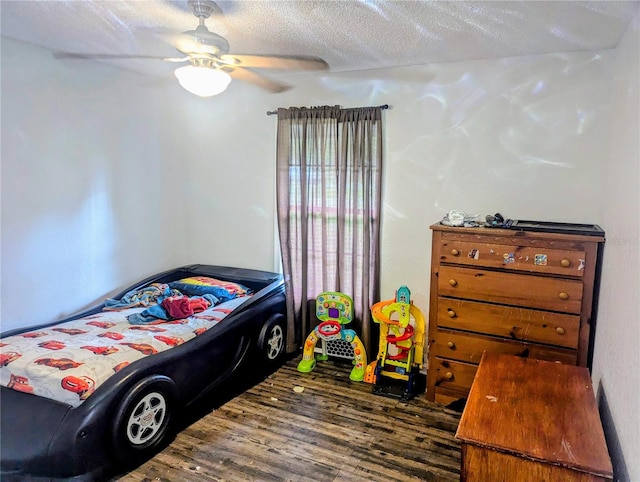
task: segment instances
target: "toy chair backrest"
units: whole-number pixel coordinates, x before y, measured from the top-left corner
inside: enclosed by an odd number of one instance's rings
[[[338,292],[323,292],[318,295],[316,299],[316,317],[321,321],[334,321],[344,325],[350,323],[353,318],[353,301],[348,295]]]

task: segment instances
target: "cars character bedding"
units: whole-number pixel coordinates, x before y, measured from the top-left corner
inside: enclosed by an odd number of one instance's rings
[[[234,373],[248,355],[255,355],[268,363],[279,359],[284,352],[286,328],[284,286],[281,274],[262,271],[206,265],[190,265],[154,275],[129,288],[101,305],[69,319],[3,334],[0,340],[0,388],[2,396],[0,454],[1,477],[41,476],[92,480],[117,465],[145,459],[171,435],[176,411],[186,407]]]
[[[16,390],[52,399],[76,407],[85,400],[114,373],[145,356],[156,354],[181,344],[207,331],[247,300],[248,294],[215,304],[202,297],[188,297],[175,292],[147,308],[137,307],[106,311],[44,329],[40,329],[4,338],[0,344],[0,385]],[[166,300],[181,307],[178,316],[171,315],[171,308],[167,311],[162,306],[171,306]],[[163,316],[155,317],[147,312],[155,313]],[[193,306],[200,310],[194,313]]]

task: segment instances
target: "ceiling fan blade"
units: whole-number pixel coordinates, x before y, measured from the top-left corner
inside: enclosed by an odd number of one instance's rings
[[[234,66],[254,68],[281,69],[310,70],[328,70],[329,66],[324,60],[318,57],[311,56],[263,55],[241,54],[229,54],[227,55],[220,55],[220,60],[224,63]]]
[[[171,62],[184,62],[189,60],[189,57],[176,58],[159,56],[145,55],[112,54],[79,53],[65,52],[54,52],[53,55],[55,59],[77,59],[90,60],[94,59],[98,60],[105,59],[156,59]]]
[[[289,90],[291,86],[268,78],[250,70],[241,68],[235,68],[231,69],[223,69],[228,72],[231,77],[235,79],[251,83],[272,93],[280,93]]]

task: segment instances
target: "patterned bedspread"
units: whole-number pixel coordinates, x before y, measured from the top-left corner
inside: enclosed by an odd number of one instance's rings
[[[250,297],[241,296],[206,309],[185,319],[172,320],[150,325],[133,325],[126,319],[129,315],[142,312],[146,307],[129,308],[118,311],[106,311],[61,324],[4,338],[0,342],[0,384],[16,390],[52,399],[77,407],[113,374],[138,359],[170,349],[200,335],[215,325]]]

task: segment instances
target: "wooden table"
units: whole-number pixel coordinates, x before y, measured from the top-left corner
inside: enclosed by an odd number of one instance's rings
[[[605,481],[613,478],[612,467],[593,391],[588,368],[485,352],[474,380],[456,435],[462,443],[461,481]]]

